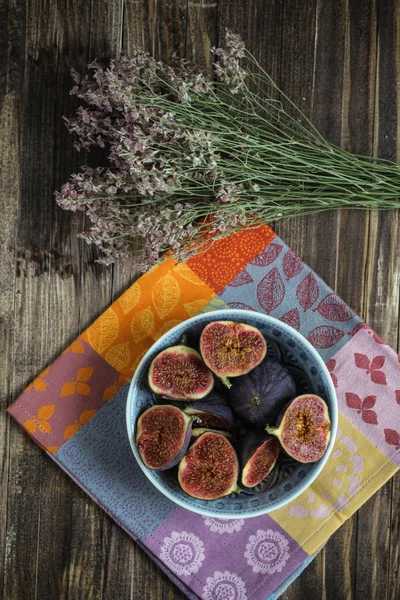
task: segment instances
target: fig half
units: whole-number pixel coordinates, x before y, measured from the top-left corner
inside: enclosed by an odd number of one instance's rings
[[[294,379],[288,370],[276,360],[266,357],[264,361],[248,374],[238,377],[229,391],[229,403],[235,416],[248,426],[263,429],[268,422],[275,422],[286,402],[296,396],[296,385]]]
[[[239,458],[241,469],[241,484],[247,488],[253,488],[261,483],[272,472],[280,453],[280,447],[277,438],[270,435],[264,431],[249,431],[241,442],[241,447],[239,453]]]
[[[136,444],[142,460],[146,467],[150,469],[164,471],[178,464],[184,455],[189,445],[191,437],[191,425],[192,419],[186,415],[183,411],[176,407],[171,405],[155,405],[146,410],[139,418],[137,423]]]
[[[228,388],[232,386],[228,378],[243,375],[249,372],[254,368],[264,359],[267,349],[266,341],[260,331],[256,328],[246,324],[230,321],[213,321],[206,326],[202,332],[200,339],[200,350],[206,364],[222,381]]]
[[[182,459],[179,465],[178,477],[180,485],[185,492],[193,497],[204,500],[214,500],[238,491],[237,481],[239,468],[236,452],[230,442],[224,435],[214,432],[206,432],[201,435],[190,447],[186,454]]]
[[[266,425],[266,431],[278,438],[284,451],[294,459],[302,463],[312,463],[321,459],[327,448],[331,434],[331,425],[328,408],[323,399],[313,394],[305,394],[294,399],[285,407],[279,419],[276,427]]]
[[[149,386],[154,393],[165,398],[177,400],[196,400],[205,397],[212,389],[214,385],[214,379],[212,374],[197,351],[186,346],[178,345],[166,349],[159,353],[153,360],[150,366],[148,377]]]
[[[188,415],[194,418],[195,426],[215,429],[219,429],[224,431],[228,431],[232,430],[233,422],[234,421],[232,412],[226,400],[219,394],[213,391],[207,398],[195,402],[183,410]]]

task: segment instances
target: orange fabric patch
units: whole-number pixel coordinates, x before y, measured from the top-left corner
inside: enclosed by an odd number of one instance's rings
[[[207,250],[189,259],[187,263],[193,271],[217,293],[218,293],[233,279],[237,276],[239,272],[273,240],[276,236],[275,232],[267,226],[264,225],[256,229],[239,232],[217,241]]]
[[[174,326],[200,311],[215,296],[215,292],[192,270],[185,264],[175,265],[171,258],[150,271],[139,279],[80,336],[121,375],[128,378],[132,376],[141,358],[157,338]],[[78,380],[71,385],[78,385]]]

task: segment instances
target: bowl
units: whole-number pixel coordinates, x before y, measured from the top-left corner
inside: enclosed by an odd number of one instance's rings
[[[335,390],[329,373],[320,355],[302,335],[290,326],[272,317],[255,312],[245,310],[227,309],[226,310],[202,313],[179,324],[170,330],[156,341],[142,359],[131,382],[127,398],[126,417],[128,434],[133,453],[140,467],[146,476],[158,490],[178,505],[199,514],[224,519],[250,518],[271,512],[291,502],[311,485],[323,468],[333,447],[337,431],[338,411]],[[142,462],[136,444],[136,422],[141,413],[156,402],[147,382],[147,373],[153,359],[161,350],[180,343],[184,332],[188,339],[198,339],[202,330],[208,323],[222,319],[245,323],[257,327],[263,334],[267,341],[267,355],[277,358],[291,370],[296,380],[298,391],[302,393],[308,392],[317,394],[323,398],[328,405],[331,422],[331,437],[326,453],[318,462],[306,464],[299,463],[289,458],[283,461],[280,467],[279,476],[274,486],[268,490],[255,494],[243,492],[211,501],[195,499],[185,493],[180,487],[177,476],[177,467],[161,472],[148,469]]]

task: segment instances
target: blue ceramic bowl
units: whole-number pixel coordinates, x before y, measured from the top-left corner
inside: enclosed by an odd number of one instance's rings
[[[327,368],[318,353],[304,337],[291,327],[272,317],[250,311],[230,309],[200,314],[174,327],[155,342],[143,358],[138,367],[132,380],[128,394],[126,416],[129,439],[135,458],[146,476],[158,490],[178,505],[199,514],[228,519],[248,518],[268,513],[289,503],[308,488],[322,470],[333,447],[337,431],[338,411],[335,390]],[[293,372],[300,393],[308,392],[317,394],[325,400],[329,408],[332,430],[329,446],[324,456],[317,463],[303,464],[287,459],[280,464],[278,480],[270,490],[253,495],[243,492],[212,501],[198,500],[186,494],[179,486],[176,468],[162,472],[157,472],[146,468],[141,460],[135,441],[137,419],[144,410],[155,403],[147,382],[147,375],[150,364],[154,357],[165,348],[179,344],[184,333],[199,338],[201,332],[208,323],[220,319],[241,322],[257,327],[267,339],[268,354],[279,359]]]

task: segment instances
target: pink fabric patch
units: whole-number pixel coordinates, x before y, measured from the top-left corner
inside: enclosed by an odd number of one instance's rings
[[[349,342],[339,350],[335,356],[327,364],[336,388],[340,411],[367,437],[381,449],[396,465],[400,467],[400,404],[398,400],[400,387],[399,366],[398,354],[384,343],[368,328],[363,328],[355,334]]]

